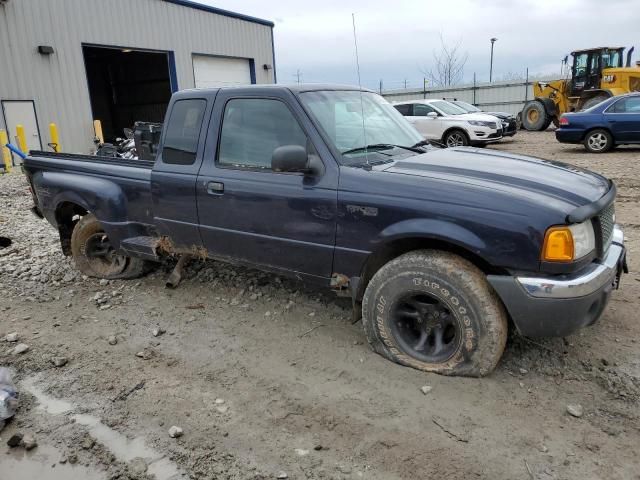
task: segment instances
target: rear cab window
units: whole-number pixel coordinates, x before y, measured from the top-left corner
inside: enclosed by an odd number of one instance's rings
[[[195,162],[203,119],[207,104],[206,99],[186,99],[176,101],[173,105],[166,129],[162,152],[162,161],[167,164],[184,165],[191,165]]]

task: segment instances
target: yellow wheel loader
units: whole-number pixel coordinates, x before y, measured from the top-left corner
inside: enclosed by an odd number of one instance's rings
[[[534,82],[533,87],[534,99],[526,103],[520,115],[521,126],[530,131],[543,131],[553,122],[557,127],[559,118],[563,113],[587,109],[611,97],[635,91],[640,91],[640,61],[631,67],[631,56],[635,48],[631,47],[627,53],[624,67],[623,62],[624,47],[603,47],[571,52],[573,59],[570,78],[545,82]],[[564,64],[568,63],[565,57]]]

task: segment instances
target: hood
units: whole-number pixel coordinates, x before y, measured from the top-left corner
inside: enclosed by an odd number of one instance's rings
[[[545,160],[498,151],[461,147],[463,148],[435,149],[428,153],[401,160],[384,168],[387,173],[426,177],[459,183],[470,184],[487,189],[505,192],[514,198],[524,198],[551,207],[559,208],[568,213],[575,208],[599,200],[610,188],[610,182],[605,178],[590,171],[559,162]]]
[[[506,120],[511,119],[516,117],[512,114],[505,112],[487,112],[488,115],[491,115],[499,118],[503,120]]]
[[[490,121],[494,122],[497,120],[494,116],[484,113],[465,113],[467,114],[453,115],[447,117],[449,118],[456,119],[466,121],[472,120],[481,121]]]

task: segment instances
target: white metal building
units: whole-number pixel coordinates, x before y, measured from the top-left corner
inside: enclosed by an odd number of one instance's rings
[[[0,0],[0,129],[6,129],[12,141],[17,123],[24,125],[29,149],[48,149],[50,123],[57,123],[63,152],[89,152],[94,146],[93,119],[101,120],[105,138],[109,140],[122,135],[123,128],[132,126],[135,121],[161,122],[171,93],[186,88],[258,83],[276,83],[272,22],[183,0]]]

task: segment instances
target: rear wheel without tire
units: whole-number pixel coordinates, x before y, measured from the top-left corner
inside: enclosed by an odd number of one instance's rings
[[[484,274],[468,261],[450,253],[432,250],[422,250],[405,254],[387,263],[374,275],[366,289],[363,301],[363,326],[369,342],[376,352],[395,362],[421,370],[450,375],[483,376],[491,372],[497,364],[505,347],[508,329],[506,312],[500,301],[487,282]]]
[[[601,129],[596,129],[587,133],[584,140],[584,145],[587,150],[592,153],[603,153],[608,151],[612,149],[613,145],[613,139],[611,135],[607,130]]]
[[[521,115],[522,126],[529,131],[541,131],[546,130],[550,124],[552,119],[550,117],[547,113],[543,103],[539,101],[531,101],[525,105]]]
[[[71,238],[71,251],[77,269],[87,276],[106,279],[119,279],[134,278],[140,276],[145,272],[146,262],[142,259],[130,257],[120,254],[114,249],[102,227],[93,214],[87,214],[80,219],[75,226]]]
[[[468,136],[464,131],[456,129],[450,131],[445,135],[443,139],[443,143],[449,148],[454,147],[464,146],[468,146],[470,142]]]

